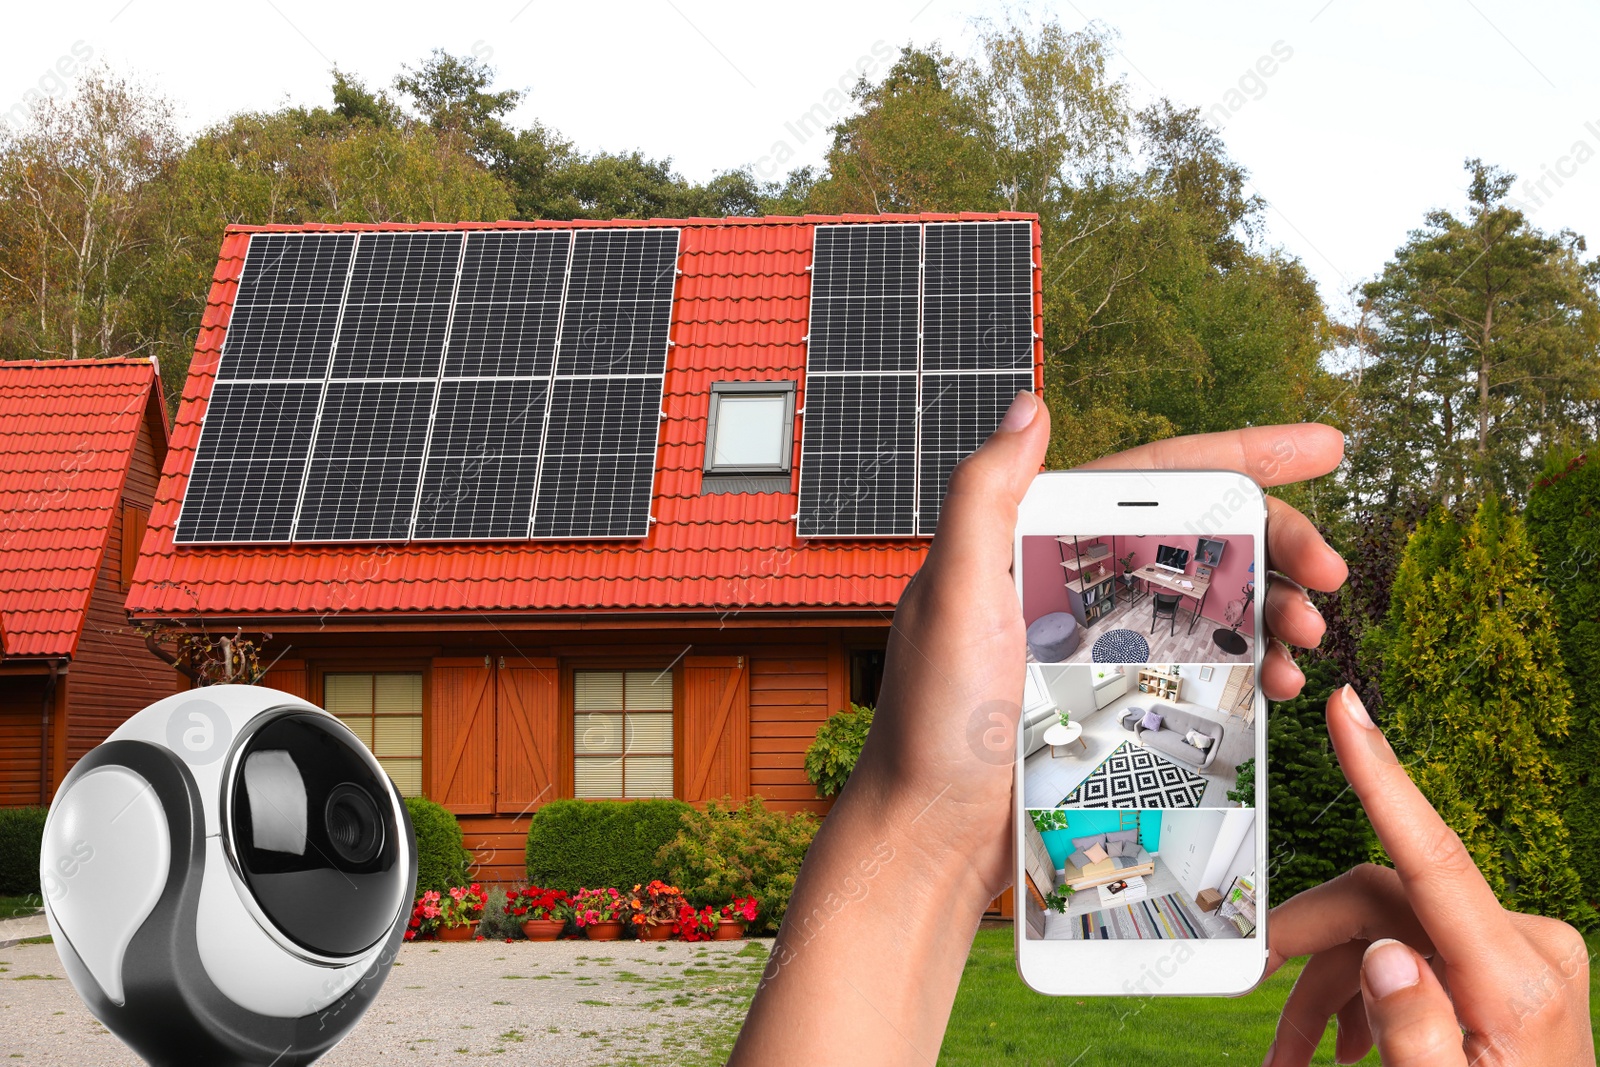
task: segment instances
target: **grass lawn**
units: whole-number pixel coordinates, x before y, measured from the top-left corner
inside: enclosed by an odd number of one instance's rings
[[[37,912],[41,906],[40,899],[36,894],[28,896],[0,896],[0,919],[31,915]]]
[[[1011,929],[980,929],[964,972],[939,1060],[947,1065],[1052,1064],[1075,1067],[1191,1067],[1195,1065],[1258,1064],[1271,1042],[1280,1010],[1301,968],[1300,962],[1291,962],[1261,988],[1243,998],[1053,998],[1030,992],[1017,975]],[[1331,1024],[1313,1063],[1333,1064],[1334,1031]],[[1591,968],[1591,1019],[1595,1018],[1596,977]],[[1600,947],[1600,937],[1589,938],[1591,961]],[[1371,1054],[1360,1062],[1376,1065],[1378,1056]]]

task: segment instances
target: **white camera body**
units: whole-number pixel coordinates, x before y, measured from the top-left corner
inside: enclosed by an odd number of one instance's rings
[[[41,854],[41,884],[52,937],[70,979],[94,1015],[146,1060],[157,1065],[311,1064],[347,1034],[376,996],[403,941],[417,872],[415,837],[404,801],[369,751],[341,721],[298,697],[261,687],[224,684],[167,697],[129,719],[67,774],[49,810]]]

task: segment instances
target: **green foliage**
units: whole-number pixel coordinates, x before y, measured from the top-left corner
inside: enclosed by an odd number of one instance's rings
[[[1545,472],[1529,493],[1526,515],[1530,536],[1539,555],[1541,579],[1555,615],[1561,654],[1573,692],[1568,737],[1551,749],[1566,775],[1560,810],[1569,832],[1573,864],[1582,878],[1587,899],[1600,900],[1600,465],[1585,453],[1570,457],[1559,453],[1550,457]]]
[[[704,810],[690,809],[683,814],[680,831],[656,856],[664,880],[679,887],[692,906],[721,906],[735,897],[751,896],[757,900],[760,912],[754,929],[773,929],[783,920],[802,861],[818,829],[818,818],[809,812],[786,813],[768,810],[758,796],[749,798],[741,807],[728,802],[709,802]]]
[[[833,713],[818,730],[815,739],[806,751],[804,764],[807,777],[817,788],[818,795],[825,798],[834,796],[842,790],[859,757],[870,730],[874,712],[872,708],[852,704],[849,710]]]
[[[44,807],[0,808],[0,895],[38,894],[41,890],[39,876],[43,833],[47,811]]]
[[[1522,521],[1491,495],[1466,525],[1436,514],[1413,532],[1397,569],[1386,625],[1370,634],[1365,651],[1382,661],[1383,724],[1397,754],[1424,794],[1459,835],[1492,889],[1507,907],[1554,916],[1585,926],[1596,921],[1584,899],[1561,812],[1565,773],[1554,752],[1570,735],[1572,692],[1563,670],[1550,594],[1545,589]]]
[[[472,860],[472,854],[463,847],[463,835],[456,817],[441,805],[426,799],[413,797],[405,800],[416,833],[418,860],[417,894],[430,890],[446,892],[450,887],[468,884],[467,869]]]
[[[1068,826],[1068,816],[1065,810],[1057,808],[1049,809],[1029,809],[1028,814],[1035,827],[1041,834],[1049,831],[1066,830]]]
[[[517,939],[523,937],[521,926],[522,920],[506,913],[506,900],[504,887],[495,887],[488,890],[481,917],[477,925],[476,933],[489,940]]]
[[[1064,914],[1070,904],[1072,897],[1076,891],[1072,886],[1063,884],[1045,895],[1044,906],[1048,909]]]
[[[622,891],[664,875],[656,857],[663,844],[674,839],[692,808],[684,802],[673,798],[623,801],[558,800],[545,804],[533,814],[527,838],[526,867],[530,884],[573,893],[583,888],[616,888]]]
[[[1329,740],[1325,723],[1325,701],[1342,682],[1336,665],[1322,658],[1302,663],[1307,678],[1301,694],[1288,701],[1274,704],[1268,717],[1269,817],[1269,888],[1274,906],[1367,860],[1373,833],[1357,797],[1348,787]]]
[[[1251,806],[1255,803],[1255,758],[1252,757],[1236,767],[1236,785],[1235,789],[1227,791],[1226,796],[1229,800]]]

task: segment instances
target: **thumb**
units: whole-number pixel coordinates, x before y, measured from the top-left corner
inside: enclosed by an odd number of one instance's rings
[[[969,574],[980,574],[998,565],[1002,571],[1010,566],[1017,506],[1042,465],[1049,440],[1050,419],[1045,404],[1031,392],[1019,391],[995,431],[983,445],[959,463],[950,477],[931,553],[944,564],[975,568]]]
[[[1361,967],[1362,993],[1370,1028],[1382,1062],[1387,1067],[1466,1067],[1468,1062],[1463,1047],[1462,1031],[1448,996],[1427,962],[1410,947],[1388,938],[1373,942],[1365,952]]]

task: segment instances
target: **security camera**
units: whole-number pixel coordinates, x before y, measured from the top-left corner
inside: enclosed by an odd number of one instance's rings
[[[399,793],[361,741],[338,719],[298,697],[263,687],[223,684],[165,698],[135,715],[77,763],[58,789],[42,836],[41,879],[49,927],[67,975],[93,1014],[146,1061],[158,1067],[300,1065],[315,1062],[349,1032],[375,998],[403,941],[417,874],[415,835]]]

